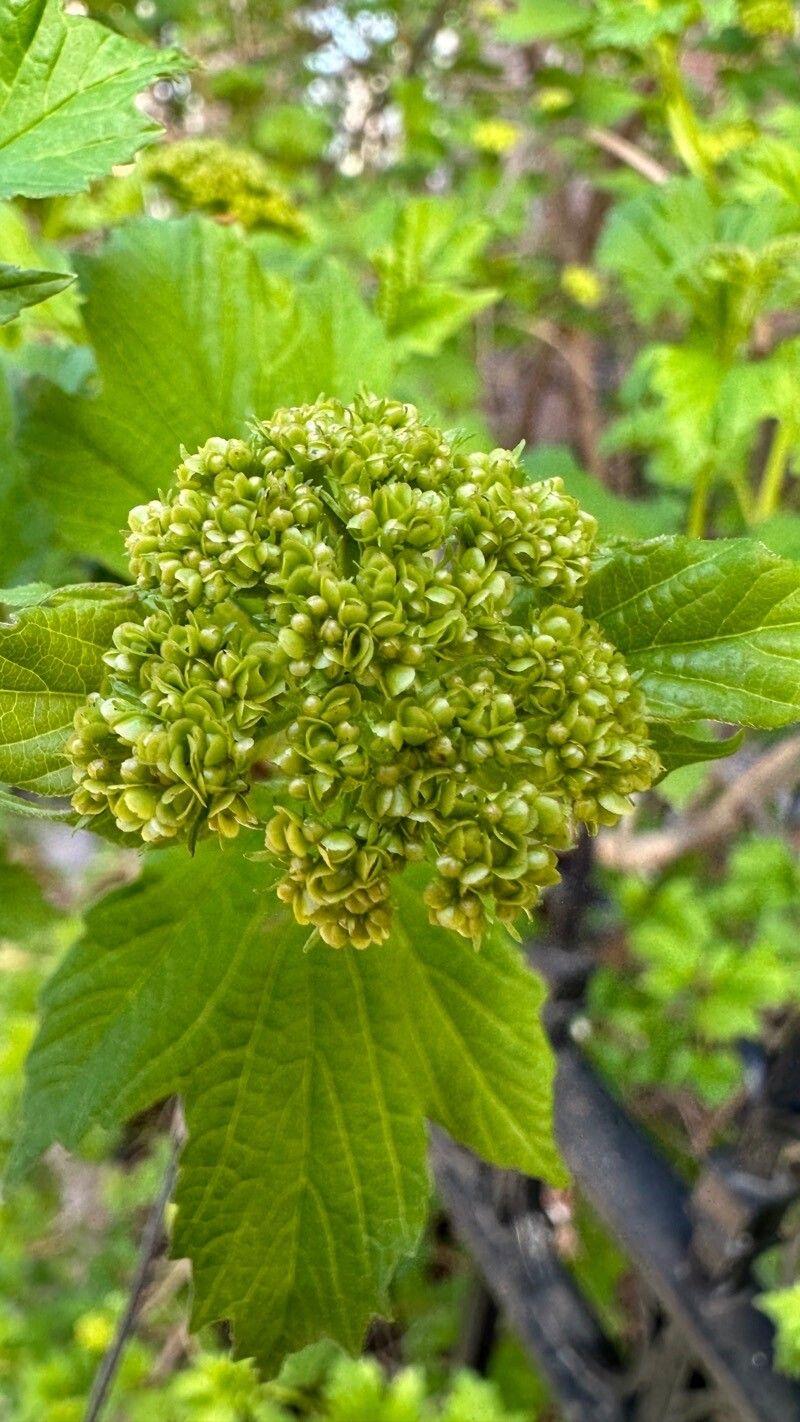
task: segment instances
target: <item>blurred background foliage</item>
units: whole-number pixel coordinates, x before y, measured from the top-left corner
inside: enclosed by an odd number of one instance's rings
[[[524,444],[532,478],[558,473],[614,539],[679,531],[716,536],[749,532],[786,557],[800,558],[800,318],[800,51],[797,7],[787,0],[505,0],[307,3],[267,0],[73,0],[66,8],[152,45],[180,45],[195,62],[185,76],[159,81],[145,101],[166,135],[132,162],[77,196],[0,203],[0,251],[3,261],[81,278],[0,329],[0,582],[63,581],[102,570],[79,555],[16,427],[63,397],[93,399],[100,386],[84,274],[113,231],[140,220],[199,211],[242,237],[292,328],[310,282],[347,290],[349,331],[368,330],[379,378],[430,416],[481,443]],[[577,1030],[614,1089],[691,1175],[736,1126],[737,1112],[757,1086],[769,1045],[798,1008],[800,901],[796,775],[759,776],[728,817],[715,810],[777,750],[767,737],[711,767],[675,771],[642,805],[635,825],[601,843],[591,934],[598,965]],[[374,1326],[366,1359],[354,1364],[321,1349],[298,1357],[270,1387],[224,1356],[224,1334],[188,1335],[186,1269],[161,1258],[108,1412],[118,1422],[280,1422],[297,1415],[351,1422],[506,1422],[558,1416],[512,1338],[502,1333],[481,1380],[459,1368],[473,1275],[441,1216],[434,1215],[423,1247],[394,1285],[395,1320]],[[112,1338],[135,1262],[136,1242],[165,1164],[156,1118],[132,1122],[120,1140],[89,1142],[86,1160],[52,1150],[25,1188],[3,1202],[0,1235],[0,1420],[9,1422],[78,1422],[97,1363]],[[135,872],[135,857],[55,828],[4,821],[0,882],[0,1133],[10,1138],[39,985],[79,930],[82,909],[102,891]],[[573,1193],[555,1193],[550,1211],[562,1253],[622,1343],[636,1339],[636,1288],[625,1263]],[[766,1308],[778,1324],[780,1365],[800,1371],[797,1235],[789,1230],[785,1246],[761,1262]]]

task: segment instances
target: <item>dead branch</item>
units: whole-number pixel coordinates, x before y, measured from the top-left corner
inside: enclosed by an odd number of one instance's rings
[[[789,785],[800,771],[800,735],[794,735],[769,748],[711,803],[685,815],[669,828],[637,834],[616,831],[601,835],[597,849],[598,860],[606,867],[626,873],[650,875],[660,872],[687,853],[702,850],[730,839],[753,814],[779,791]]]
[[[170,1131],[171,1151],[161,1188],[148,1216],[142,1235],[137,1263],[124,1311],[118,1323],[114,1338],[102,1359],[92,1385],[84,1422],[98,1422],[107,1401],[129,1338],[134,1332],[147,1288],[154,1259],[162,1238],[165,1212],[174,1188],[180,1151],[185,1137],[185,1128],[180,1104],[176,1101],[173,1110]]]
[[[586,134],[587,139],[634,170],[654,184],[662,185],[669,180],[670,173],[662,164],[626,138],[612,131],[594,127],[588,130]]]

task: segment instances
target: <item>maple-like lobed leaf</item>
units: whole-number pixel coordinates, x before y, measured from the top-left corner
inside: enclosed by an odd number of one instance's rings
[[[489,240],[491,225],[479,220],[465,221],[456,204],[441,197],[415,198],[404,207],[397,220],[392,244],[372,256],[380,281],[376,308],[398,350],[405,354],[438,355],[446,341],[480,312],[498,300],[497,290],[474,287],[473,266]]]
[[[192,861],[177,850],[158,855],[140,882],[104,899],[89,915],[86,934],[45,990],[41,1030],[30,1060],[25,1122],[11,1168],[17,1173],[54,1139],[75,1149],[92,1121],[111,1125],[176,1091],[182,1095],[189,1130],[179,1178],[174,1250],[193,1259],[196,1325],[222,1317],[232,1320],[238,1354],[255,1356],[266,1372],[274,1371],[284,1354],[325,1335],[357,1349],[370,1316],[385,1306],[385,1287],[399,1258],[415,1246],[427,1203],[424,1118],[431,1117],[494,1160],[557,1180],[564,1179],[550,1135],[552,1064],[538,1016],[543,991],[514,946],[499,933],[477,954],[452,935],[424,924],[419,871],[405,881],[398,898],[399,929],[393,941],[365,952],[304,946],[307,936],[276,898],[264,870],[236,850],[205,844]]]
[[[144,219],[119,230],[99,254],[77,262],[85,303],[82,314],[96,355],[100,393],[92,397],[70,395],[52,385],[41,384],[26,415],[21,437],[40,493],[53,511],[61,540],[72,550],[93,557],[118,572],[127,572],[122,534],[130,508],[153,497],[168,484],[183,445],[193,450],[211,436],[240,436],[253,416],[267,418],[277,406],[314,401],[322,390],[346,400],[355,394],[368,370],[371,388],[384,394],[390,385],[391,350],[378,322],[363,303],[351,277],[332,262],[295,292],[265,275],[251,246],[239,232],[192,216],[170,224]]]
[[[156,79],[173,75],[188,67],[188,61],[175,50],[153,50],[117,34],[92,20],[65,14],[59,0],[0,0],[0,198],[19,196],[34,198],[78,192],[110,171],[113,165],[127,161],[158,131],[160,126],[134,106],[133,98]]]
[[[480,951],[463,951],[463,944],[449,932],[430,924],[423,898],[427,870],[412,866],[400,877],[395,892],[396,914],[387,966],[395,975],[394,993],[404,1002],[407,1017],[406,1036],[427,1115],[488,1161],[557,1182],[566,1180],[552,1134],[553,1061],[539,1017],[546,993],[542,981],[527,969],[518,948],[501,927],[488,932]]]

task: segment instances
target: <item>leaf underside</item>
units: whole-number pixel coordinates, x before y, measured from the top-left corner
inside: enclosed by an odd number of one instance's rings
[[[16,317],[24,308],[41,303],[66,288],[75,278],[70,274],[34,269],[22,268],[0,261],[0,326],[5,325]]]

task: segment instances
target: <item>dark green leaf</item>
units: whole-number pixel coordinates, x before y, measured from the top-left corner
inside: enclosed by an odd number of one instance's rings
[[[0,939],[8,939],[20,943],[47,928],[59,919],[59,912],[45,899],[40,886],[33,874],[23,865],[9,862],[0,849]]]
[[[0,366],[0,530],[0,585],[43,575],[52,526],[47,511],[30,485],[27,469],[18,449],[15,438],[11,389],[4,369]],[[13,594],[0,590],[0,613],[4,604],[11,605]],[[26,590],[14,589],[15,598]]]
[[[725,758],[740,748],[744,737],[742,730],[724,738],[716,737],[700,722],[653,722],[650,728],[651,738],[667,773],[685,766]]]

